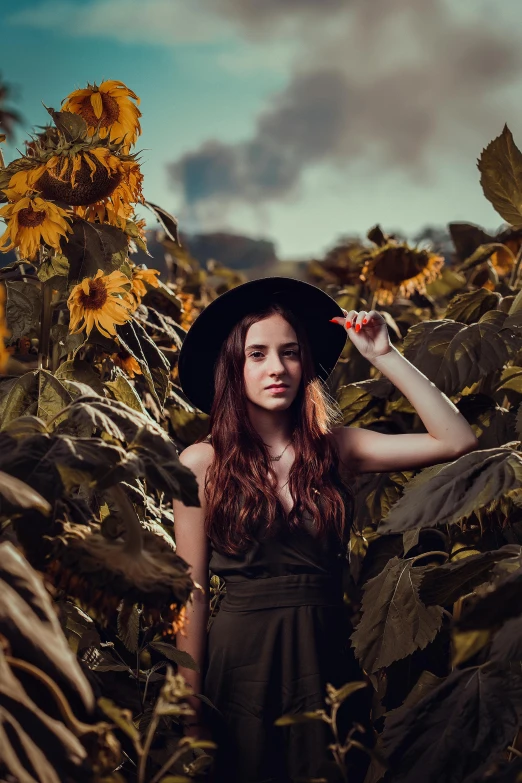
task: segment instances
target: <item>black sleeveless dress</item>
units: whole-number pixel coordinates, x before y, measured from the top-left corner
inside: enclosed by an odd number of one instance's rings
[[[280,507],[278,533],[270,538],[259,538],[247,552],[238,556],[223,555],[211,546],[210,572],[225,579],[226,591],[209,631],[202,690],[219,711],[202,707],[219,748],[215,753],[214,783],[292,783],[313,777],[333,781],[341,780],[327,744],[334,741],[330,729],[323,721],[315,720],[280,727],[273,724],[279,716],[327,708],[324,701],[327,681],[337,688],[348,681],[364,679],[351,650],[349,638],[351,629],[343,596],[343,573],[347,565],[346,555],[338,538],[320,541],[306,530],[290,530],[285,524],[284,510]],[[340,736],[342,741],[354,720],[365,722],[366,700],[355,694],[346,701],[339,712]],[[366,762],[357,751],[350,753],[351,781],[363,780]]]

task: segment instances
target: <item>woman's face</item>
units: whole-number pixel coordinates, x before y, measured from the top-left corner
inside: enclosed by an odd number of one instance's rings
[[[244,379],[247,397],[253,403],[269,410],[287,410],[297,395],[302,375],[300,349],[294,329],[280,314],[275,314],[253,324],[248,330],[245,340],[245,352]],[[266,387],[282,383],[287,386],[281,392]]]

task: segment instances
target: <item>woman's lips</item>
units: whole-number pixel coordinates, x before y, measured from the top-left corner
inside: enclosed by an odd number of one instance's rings
[[[287,386],[284,386],[280,387],[270,387],[266,390],[274,394],[280,394],[285,392],[288,391],[289,387]]]

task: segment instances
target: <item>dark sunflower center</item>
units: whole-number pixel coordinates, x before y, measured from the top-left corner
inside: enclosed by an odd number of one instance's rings
[[[102,308],[106,302],[108,296],[105,284],[100,278],[89,282],[89,294],[87,295],[82,291],[80,294],[80,302],[82,307],[87,310],[98,310]]]
[[[119,118],[119,107],[117,101],[111,96],[105,93],[99,93],[102,101],[102,112],[101,117],[97,117],[91,104],[90,97],[86,98],[83,103],[81,113],[83,117],[89,126],[97,126],[99,122],[102,127],[107,127],[113,124]]]
[[[46,217],[46,211],[34,211],[31,206],[23,209],[19,210],[18,215],[18,222],[20,226],[27,228],[32,228],[42,224]]]
[[[429,265],[430,258],[428,253],[424,251],[412,251],[407,248],[400,247],[392,248],[385,249],[376,262],[374,269],[374,273],[377,278],[390,283],[399,284],[414,277],[425,270]]]
[[[63,201],[73,206],[88,205],[109,196],[119,184],[122,178],[122,174],[115,170],[110,176],[106,168],[96,158],[94,162],[96,169],[94,176],[86,160],[82,159],[80,167],[76,173],[74,188],[71,182],[73,160],[69,160],[67,167],[62,179],[58,179],[58,173],[46,170],[38,180],[36,185],[43,195],[47,198]]]

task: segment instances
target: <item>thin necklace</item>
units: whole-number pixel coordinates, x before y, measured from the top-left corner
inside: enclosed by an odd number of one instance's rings
[[[291,439],[288,443],[283,451],[279,456],[274,457],[270,457],[268,458],[272,461],[278,461],[281,459],[285,452],[288,447],[292,441],[294,439]],[[265,446],[268,444],[264,444]]]

